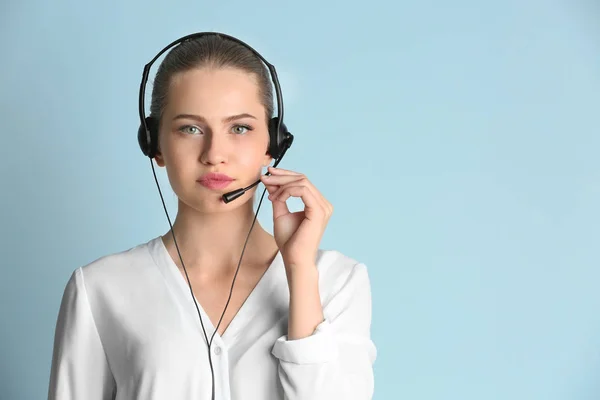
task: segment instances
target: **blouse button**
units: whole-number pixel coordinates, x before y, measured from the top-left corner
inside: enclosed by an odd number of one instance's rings
[[[222,351],[221,347],[217,346],[216,348],[215,346],[214,352],[216,355],[220,355]]]

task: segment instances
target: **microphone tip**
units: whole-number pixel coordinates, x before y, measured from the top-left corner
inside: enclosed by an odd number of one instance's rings
[[[245,193],[246,190],[243,187],[242,189],[238,189],[224,194],[222,198],[225,203],[228,203],[236,199]]]

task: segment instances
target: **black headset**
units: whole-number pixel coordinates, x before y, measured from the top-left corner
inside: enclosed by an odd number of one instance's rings
[[[145,90],[151,66],[165,52],[174,46],[186,41],[209,35],[217,35],[235,42],[247,48],[267,66],[275,89],[277,102],[277,116],[270,119],[268,124],[269,142],[268,154],[276,160],[275,166],[279,163],[287,150],[291,147],[294,137],[288,130],[283,120],[284,114],[283,100],[279,82],[275,67],[266,60],[260,53],[244,42],[234,37],[218,32],[200,32],[185,36],[174,41],[161,50],[144,68],[139,95],[139,106],[140,126],[138,130],[138,142],[143,154],[152,159],[158,154],[158,141],[159,121],[153,116],[145,117]],[[249,189],[257,185],[259,180],[250,186],[227,193],[222,198],[227,203],[242,195]]]
[[[268,124],[269,140],[268,154],[276,160],[273,167],[276,167],[292,144],[294,137],[287,129],[283,121],[284,110],[282,94],[275,67],[250,46],[237,38],[218,32],[201,32],[188,35],[174,41],[164,48],[144,67],[139,96],[139,106],[140,126],[138,130],[138,142],[142,151],[150,160],[154,177],[171,230],[172,236],[187,279],[191,294],[197,310],[208,347],[208,355],[212,381],[212,399],[215,400],[215,380],[210,347],[215,334],[216,334],[231,299],[234,285],[249,238],[256,221],[259,209],[267,189],[263,193],[251,226],[245,241],[230,291],[229,297],[222,315],[209,342],[199,308],[194,295],[187,271],[181,255],[160,187],[154,168],[152,160],[158,153],[158,141],[159,121],[153,116],[145,117],[145,90],[151,66],[162,54],[174,46],[186,41],[209,35],[217,35],[235,42],[247,48],[266,65],[270,73],[277,97],[277,116],[270,119]],[[225,203],[229,203],[242,195],[248,190],[262,181],[260,179],[248,186],[226,193],[222,196]]]

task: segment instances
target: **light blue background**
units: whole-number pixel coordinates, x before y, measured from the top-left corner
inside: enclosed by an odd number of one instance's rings
[[[74,269],[106,254],[126,249],[164,232],[168,227],[148,163],[137,147],[137,93],[143,65],[169,41],[195,31],[218,30],[240,37],[261,51],[278,68],[284,92],[287,123],[298,139],[280,166],[306,173],[337,208],[322,242],[368,264],[373,288],[373,337],[378,347],[375,399],[435,400],[588,400],[600,398],[600,211],[600,56],[599,4],[593,1],[374,1],[364,2],[320,1],[274,2],[260,1],[196,2],[138,1],[36,1],[3,3],[0,10],[2,165],[2,272],[0,282],[0,398],[5,399],[40,399],[46,396],[55,322],[65,282]],[[260,210],[260,220],[270,229],[271,212],[267,201]],[[176,213],[174,197],[161,170],[172,216]]]

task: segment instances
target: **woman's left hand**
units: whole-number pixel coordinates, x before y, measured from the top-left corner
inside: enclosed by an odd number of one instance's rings
[[[269,193],[269,198],[273,203],[274,236],[283,258],[287,269],[306,268],[310,266],[315,266],[317,253],[322,237],[333,211],[333,207],[304,175],[291,171],[269,167],[270,176],[262,176],[261,179]],[[292,213],[288,209],[286,202],[291,197],[300,197],[305,206],[304,210]]]

